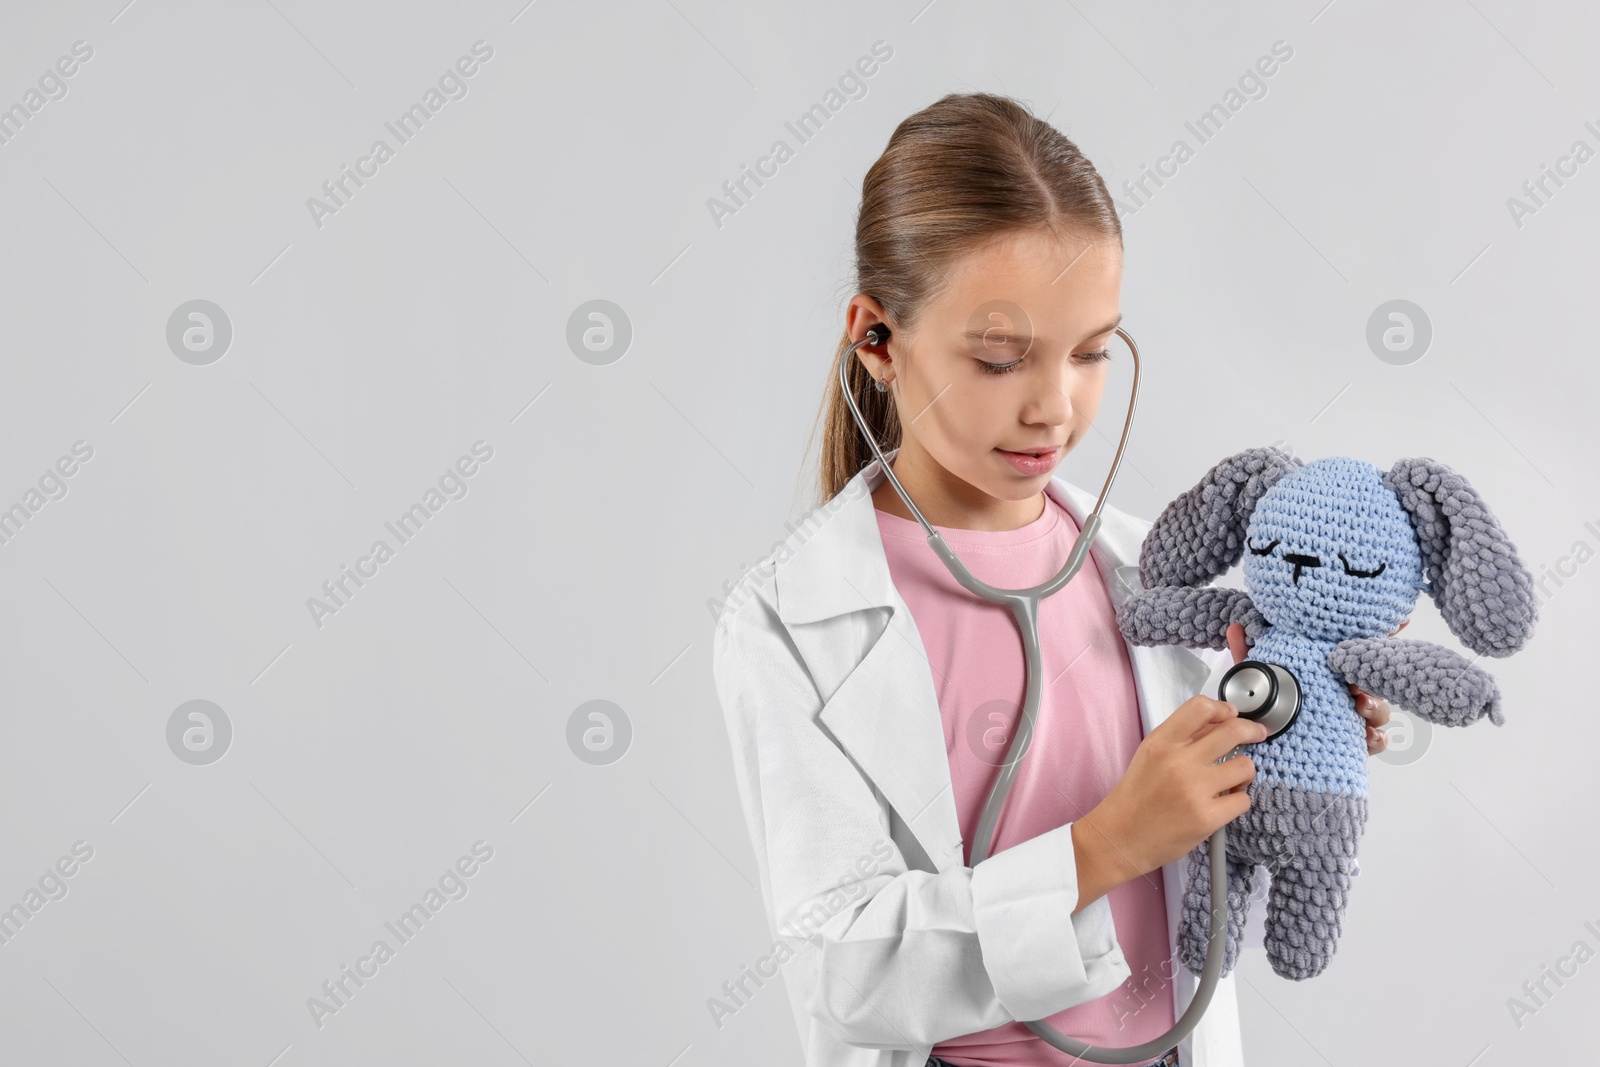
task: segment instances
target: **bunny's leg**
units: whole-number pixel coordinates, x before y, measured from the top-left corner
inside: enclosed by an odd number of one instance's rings
[[[1284,835],[1286,847],[1280,861],[1273,865],[1264,941],[1269,962],[1277,975],[1295,981],[1317,976],[1326,968],[1337,948],[1347,903],[1357,845],[1366,821],[1367,802],[1365,797],[1322,794],[1285,789],[1275,791],[1276,820]]]
[[[1210,842],[1207,838],[1189,852],[1177,947],[1179,961],[1193,974],[1198,976],[1203,968],[1208,947],[1210,923]],[[1236,963],[1248,910],[1249,879],[1255,863],[1235,856],[1230,848],[1225,857],[1227,868],[1227,902],[1228,916],[1224,942],[1215,950],[1224,952],[1222,974],[1227,975]]]

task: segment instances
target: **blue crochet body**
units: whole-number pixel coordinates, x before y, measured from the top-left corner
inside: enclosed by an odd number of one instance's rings
[[[1294,788],[1312,792],[1364,796],[1368,793],[1367,759],[1364,721],[1355,710],[1354,701],[1347,688],[1326,665],[1327,654],[1336,642],[1314,640],[1274,628],[1259,640],[1250,651],[1251,658],[1284,666],[1294,673],[1301,686],[1302,709],[1292,728],[1272,740],[1250,746],[1246,751],[1256,766],[1256,783]]]
[[[1381,637],[1394,631],[1412,612],[1423,584],[1422,559],[1409,518],[1377,467],[1350,457],[1331,457],[1310,462],[1285,475],[1262,496],[1247,526],[1243,570],[1246,592],[1271,627],[1252,647],[1249,656],[1293,670],[1302,687],[1302,710],[1289,732],[1249,749],[1260,783],[1314,792],[1365,797],[1368,791],[1365,727],[1345,681],[1328,668],[1328,654],[1337,643],[1353,637]]]

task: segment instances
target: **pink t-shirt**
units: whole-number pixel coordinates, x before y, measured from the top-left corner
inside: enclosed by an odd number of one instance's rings
[[[1123,775],[1143,734],[1132,668],[1107,590],[1092,557],[1069,583],[1041,603],[1040,625],[1044,684],[1036,731],[1001,813],[992,854],[1071,822],[1096,806]],[[1025,682],[1024,654],[1017,626],[1008,608],[982,600],[962,588],[930,548],[920,523],[877,510],[876,515],[894,585],[911,612],[931,664],[941,715],[966,863],[980,816],[1020,712]],[[1126,1046],[1154,1038],[1174,1024],[1163,873],[1159,868],[1110,891],[1109,901],[1119,942],[1132,976],[1109,995],[1061,1010],[1048,1019],[1062,1033],[1098,1044]],[[1040,518],[1016,530],[982,531],[935,527],[975,577],[1009,589],[1036,585],[1053,575],[1065,561],[1079,529],[1069,513],[1048,496]],[[1076,1061],[1036,1036],[1019,1020],[988,1030],[939,1042],[931,1054],[959,1065],[1066,1067]]]

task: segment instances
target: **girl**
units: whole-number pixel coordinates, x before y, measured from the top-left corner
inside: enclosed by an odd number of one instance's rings
[[[1129,648],[1114,613],[1148,524],[1106,506],[1090,563],[1041,606],[1045,682],[1034,736],[998,822],[992,856],[971,868],[972,836],[1018,716],[1025,683],[1022,647],[1010,612],[959,587],[872,456],[839,392],[835,362],[825,408],[820,507],[731,596],[715,631],[714,669],[768,915],[778,939],[755,968],[766,979],[782,968],[810,1067],[1073,1064],[1018,1020],[1040,1020],[1095,1045],[1130,1046],[1165,1033],[1193,993],[1194,980],[1173,961],[1183,856],[1249,807],[1250,758],[1217,759],[1266,733],[1227,704],[1196,694],[1218,662],[1178,647]],[[1116,344],[1122,252],[1120,224],[1102,179],[1070,140],[1011,100],[986,94],[952,94],[902,122],[865,178],[856,235],[859,292],[850,300],[838,356],[877,323],[890,329],[887,342],[860,346],[848,370],[852,392],[907,492],[977,578],[1015,589],[1042,582],[1060,568],[1095,497],[1052,474],[1092,426]],[[1230,974],[1195,1033],[1155,1063],[1223,1067],[1243,1064]],[[1235,658],[1243,658],[1242,629],[1229,636]]]

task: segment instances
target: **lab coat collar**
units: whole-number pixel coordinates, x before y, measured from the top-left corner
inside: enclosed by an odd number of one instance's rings
[[[782,620],[792,624],[819,622],[850,611],[901,607],[884,555],[871,494],[887,477],[876,458],[858,473],[835,498],[818,510],[820,524],[802,550],[777,571],[777,609]],[[1102,509],[1102,526],[1090,550],[1116,606],[1137,587],[1137,560],[1143,533],[1135,521],[1108,506]],[[1096,496],[1056,476],[1046,486],[1045,492],[1068,511],[1080,528],[1094,505]],[[899,449],[886,453],[891,463]],[[865,550],[875,545],[881,550],[875,553]]]

